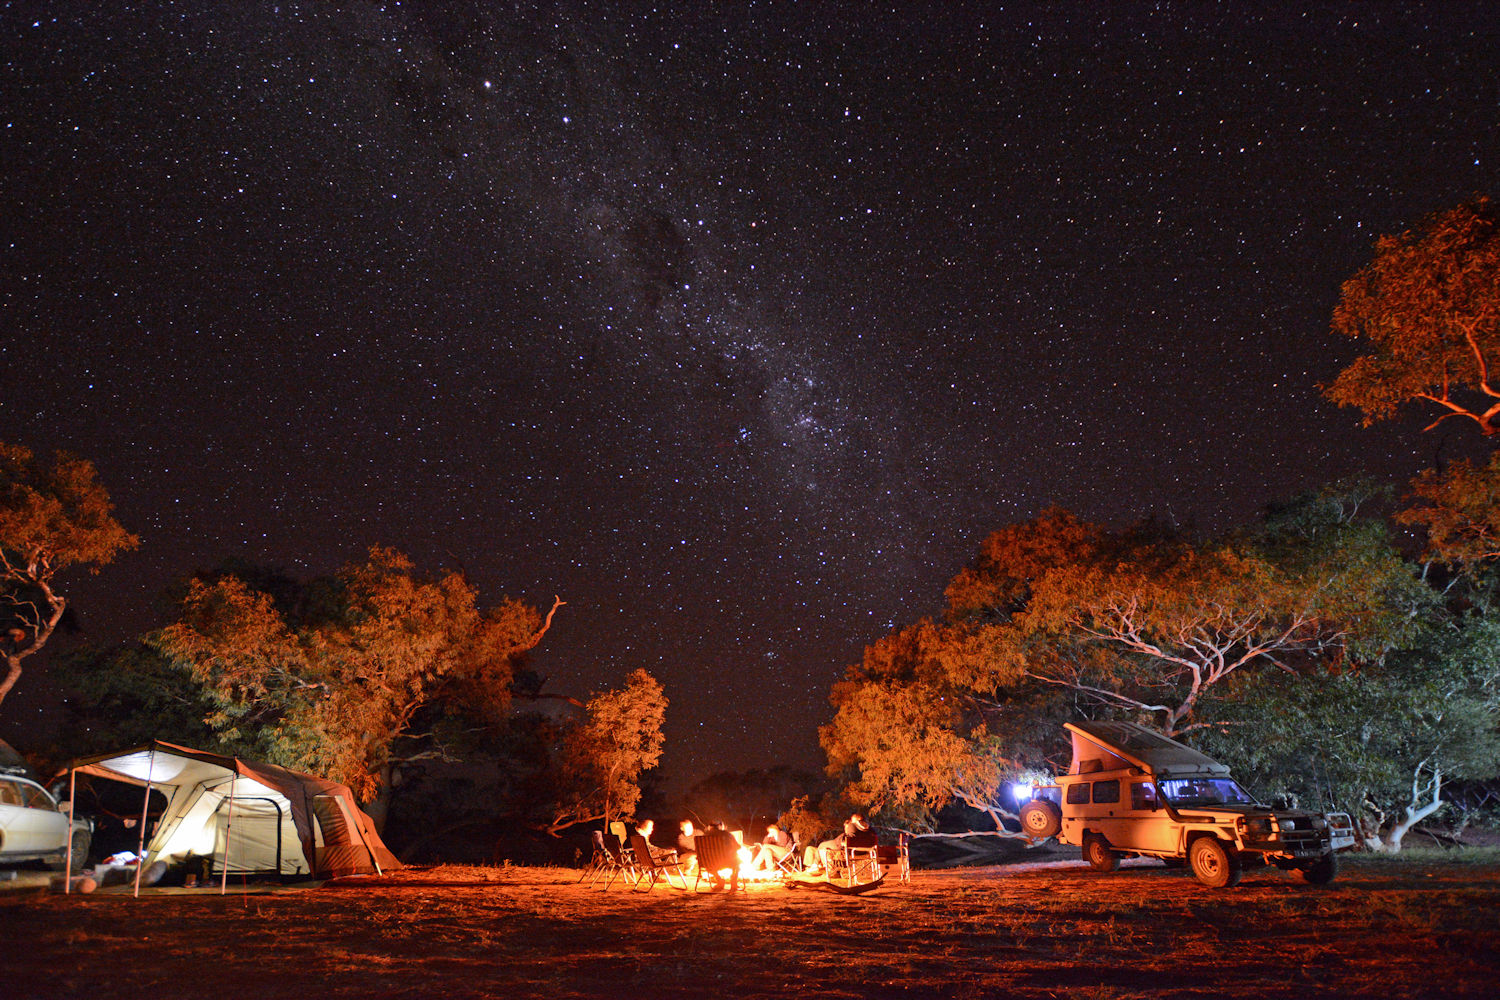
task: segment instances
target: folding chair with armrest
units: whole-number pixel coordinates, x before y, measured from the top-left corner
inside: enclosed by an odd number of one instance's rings
[[[686,876],[682,871],[675,851],[669,850],[658,851],[654,857],[646,837],[638,833],[630,835],[630,845],[643,881],[647,882],[647,891],[653,888],[659,878],[665,878],[670,887],[678,887],[672,880],[673,873],[682,880],[681,888],[686,889]]]
[[[610,862],[610,860],[603,843],[603,832],[595,829],[592,833],[592,854],[579,880],[580,883],[586,880],[593,882]]]
[[[609,872],[609,878],[604,887],[606,891],[617,877],[622,877],[629,883],[633,885],[639,881],[639,873],[633,859],[627,855],[618,838],[613,833],[601,833],[600,838],[608,859],[606,867]]]
[[[803,844],[801,838],[793,833],[791,850],[783,856],[777,860],[776,868],[779,872],[788,876],[794,876],[803,872]]]
[[[877,847],[876,860],[881,868],[892,867],[897,868],[899,881],[904,883],[910,881],[909,844],[909,835],[903,832],[898,835],[898,842],[893,845],[881,845]]]
[[[718,881],[722,880],[721,872],[728,870],[732,873],[729,878],[731,888],[739,888],[739,868],[741,860],[738,853],[739,843],[730,833],[722,830],[711,830],[694,838],[694,845],[697,852],[698,867],[693,889],[697,890],[698,884],[706,877]]]
[[[865,830],[846,837],[844,847],[844,866],[850,885],[877,880],[881,874],[878,852],[879,847],[877,834],[872,830]],[[861,874],[868,876],[861,880]]]

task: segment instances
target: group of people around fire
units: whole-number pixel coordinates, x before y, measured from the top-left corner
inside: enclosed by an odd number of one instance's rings
[[[698,828],[692,819],[681,820],[675,847],[661,847],[650,842],[655,830],[653,820],[643,819],[636,825],[636,833],[644,837],[654,862],[672,855],[689,873],[696,868],[697,854],[695,839],[707,830]],[[843,833],[805,848],[802,859],[803,870],[813,875],[831,870],[836,857],[841,857],[847,840],[856,834],[867,830],[868,825],[861,813],[855,812],[843,823]],[[754,872],[773,872],[794,854],[796,846],[792,834],[772,822],[767,826],[764,838],[757,844],[749,845],[752,849],[750,864]],[[726,829],[722,822],[714,825],[718,830]]]

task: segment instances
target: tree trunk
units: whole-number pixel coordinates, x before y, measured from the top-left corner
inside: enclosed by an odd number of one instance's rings
[[[1401,850],[1403,838],[1415,825],[1440,810],[1445,803],[1435,794],[1433,800],[1420,806],[1414,805],[1405,809],[1401,818],[1386,832],[1384,850],[1394,854]]]
[[[6,672],[4,678],[0,682],[0,703],[2,703],[21,676],[22,669],[19,655],[8,652],[5,656]]]

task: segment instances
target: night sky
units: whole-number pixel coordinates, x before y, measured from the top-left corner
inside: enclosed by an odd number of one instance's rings
[[[461,565],[489,603],[508,593],[546,609],[555,593],[568,601],[534,661],[555,690],[583,694],[647,667],[670,697],[664,777],[679,785],[724,767],[816,766],[829,686],[874,638],[941,608],[943,587],[989,531],[1058,504],[1111,523],[1152,515],[1213,530],[1249,519],[1266,501],[1357,472],[1401,482],[1442,448],[1467,447],[1459,429],[1420,435],[1421,415],[1368,431],[1318,395],[1357,348],[1327,332],[1340,283],[1369,260],[1374,239],[1495,187],[1500,155],[1500,15],[1491,4],[1244,4],[490,3],[85,2],[0,5],[0,440],[92,458],[140,547],[98,575],[62,578],[84,630],[37,655],[0,714],[0,736],[59,723],[45,662],[75,642],[116,640],[164,623],[163,588],[231,555],[307,574],[329,572],[380,543],[407,551],[425,571]]]

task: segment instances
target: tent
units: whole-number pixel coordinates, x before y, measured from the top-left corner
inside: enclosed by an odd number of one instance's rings
[[[163,793],[169,800],[155,827],[140,866],[144,869],[156,861],[183,862],[191,855],[211,858],[214,871],[221,873],[274,873],[285,877],[326,878],[340,875],[378,873],[402,867],[379,837],[370,818],[358,806],[350,789],[341,783],[271,765],[155,741],[143,747],[77,760],[69,771],[130,783]]]

